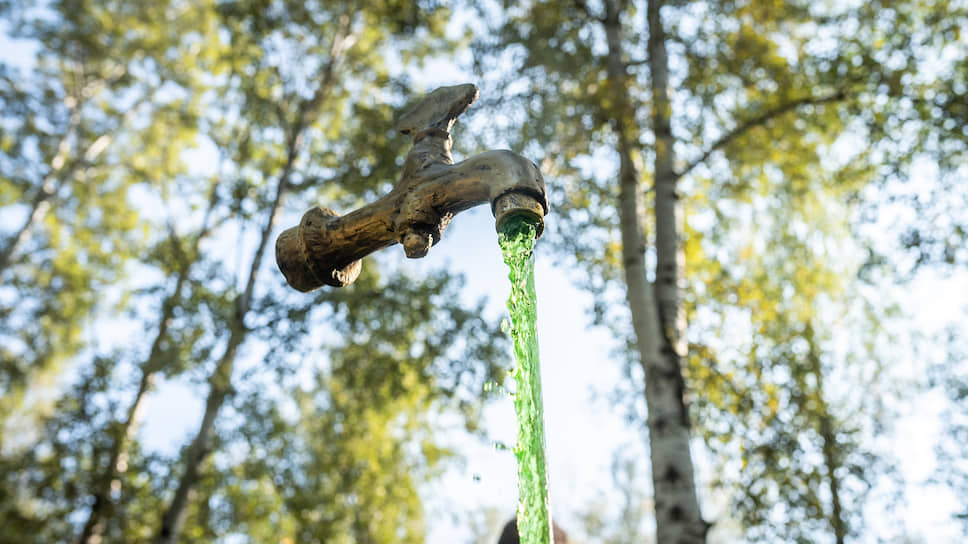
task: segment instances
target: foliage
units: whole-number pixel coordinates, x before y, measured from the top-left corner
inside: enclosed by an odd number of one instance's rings
[[[281,535],[299,542],[424,542],[419,484],[438,473],[452,453],[437,444],[437,437],[448,429],[441,422],[468,403],[468,398],[497,376],[498,368],[481,363],[500,359],[503,344],[495,327],[453,302],[460,283],[439,274],[421,281],[398,275],[383,279],[366,272],[355,284],[327,301],[333,312],[328,316],[343,340],[329,349],[323,360],[313,361],[309,344],[298,367],[263,369],[247,377],[233,406],[231,435],[238,445],[230,455],[238,461],[216,460],[221,480],[216,496],[221,504],[210,523],[259,541]],[[261,380],[277,379],[282,371],[291,398],[266,398]],[[418,288],[424,290],[426,298],[412,296]],[[470,367],[467,359],[480,362]]]
[[[747,529],[748,538],[816,542],[821,534],[861,536],[865,524],[859,508],[876,482],[882,489],[893,475],[889,454],[873,449],[872,437],[887,431],[896,414],[885,407],[891,397],[886,368],[895,361],[885,350],[896,341],[879,326],[883,310],[857,297],[844,297],[847,292],[863,292],[849,277],[856,264],[845,258],[841,271],[828,257],[851,255],[849,247],[836,247],[832,244],[813,244],[796,236],[803,218],[796,212],[782,223],[767,219],[749,229],[747,243],[722,264],[709,264],[700,274],[714,276],[697,297],[695,329],[714,331],[705,344],[696,344],[689,370],[690,382],[696,384],[695,408],[706,444],[723,468],[709,484],[716,489],[734,488],[730,509]],[[856,396],[847,384],[863,383],[868,395]],[[752,245],[774,248],[767,254],[750,251]]]
[[[193,142],[193,131],[177,121],[195,114],[191,99],[162,96],[159,89],[181,69],[176,60],[189,45],[165,35],[166,26],[145,24],[147,18],[165,14],[165,4],[140,7],[68,2],[52,4],[53,14],[39,13],[28,3],[5,6],[16,35],[38,49],[34,65],[23,67],[6,64],[0,66],[0,103],[2,107],[0,146],[0,203],[7,218],[0,247],[0,273],[3,277],[0,330],[2,366],[0,381],[5,415],[20,409],[26,389],[48,387],[62,369],[62,363],[84,348],[83,327],[99,302],[94,293],[122,280],[126,263],[144,242],[146,223],[127,202],[133,187],[178,174],[180,166],[172,158]],[[158,69],[148,56],[169,54],[173,61]],[[151,125],[179,127],[165,134],[143,128]],[[139,141],[137,149],[121,150],[126,141]],[[151,77],[141,77],[149,69]]]
[[[18,456],[8,456],[3,459],[4,490],[17,490],[13,495],[2,497],[4,528],[0,536],[2,542],[49,542],[74,540],[76,529],[72,521],[80,506],[87,504],[90,490],[95,486],[99,471],[109,456],[112,442],[120,430],[115,422],[124,399],[113,393],[118,386],[115,375],[116,358],[98,357],[84,367],[76,382],[55,404],[52,417],[45,422],[40,437]],[[125,459],[127,474],[112,491],[116,495],[123,493],[124,500],[116,503],[112,511],[115,521],[104,536],[112,541],[145,538],[147,528],[157,521],[157,512],[160,505],[156,487],[152,485],[155,472],[153,465],[163,460],[148,452],[143,452],[135,443]]]
[[[113,0],[56,0],[43,4],[0,0],[4,29],[30,59],[0,64],[0,542],[73,541],[91,522],[108,542],[155,539],[178,488],[190,489],[182,540],[416,542],[424,535],[419,489],[455,454],[440,445],[455,432],[478,432],[482,384],[497,377],[505,345],[478,306],[459,305],[460,280],[442,273],[416,278],[386,271],[386,261],[367,261],[362,278],[350,289],[301,296],[288,289],[268,261],[277,225],[295,223],[303,209],[319,202],[345,212],[386,191],[398,174],[405,142],[393,132],[393,118],[411,98],[408,71],[456,54],[449,9],[436,1],[354,3],[272,0],[122,2]],[[475,60],[486,102],[478,112],[503,111],[477,134],[488,147],[509,146],[538,161],[549,183],[555,216],[544,239],[595,298],[589,320],[615,331],[616,352],[625,363],[638,359],[625,291],[628,262],[619,204],[627,197],[644,213],[638,226],[649,280],[657,279],[658,248],[656,165],[670,156],[681,221],[673,241],[687,266],[674,287],[689,322],[682,372],[694,430],[712,456],[715,474],[704,483],[728,494],[729,511],[748,539],[814,542],[856,540],[873,526],[862,514],[872,495],[893,492],[893,459],[875,444],[894,416],[889,380],[896,309],[878,291],[931,265],[964,265],[968,81],[967,8],[962,0],[891,2],[669,2],[660,8],[672,98],[667,108],[654,96],[657,59],[649,54],[648,2],[534,0],[476,5]],[[145,448],[137,418],[159,383],[180,384],[207,399],[213,421],[176,454]],[[618,516],[592,510],[584,522],[604,539],[628,539],[650,526],[640,489],[629,490]],[[955,403],[963,399],[960,372],[952,361],[934,377]],[[643,372],[628,363],[621,391],[641,397]],[[942,457],[956,469],[964,461],[954,443],[942,443]],[[640,479],[645,468],[622,459],[622,474]],[[633,173],[634,194],[622,193],[621,173]],[[953,437],[964,431],[955,409],[949,419]],[[960,490],[961,471],[938,476]],[[660,142],[667,113],[672,146]]]
[[[668,3],[660,10],[669,54],[674,172],[685,217],[678,242],[686,260],[681,296],[690,317],[686,396],[698,406],[692,422],[718,457],[713,487],[734,489],[732,505],[751,538],[817,541],[824,532],[838,540],[865,532],[862,499],[892,462],[869,448],[872,431],[882,428],[886,398],[876,396],[863,402],[821,385],[835,377],[866,388],[881,375],[884,339],[878,321],[892,317],[889,302],[854,300],[861,288],[847,280],[885,261],[884,231],[922,255],[916,262],[957,260],[961,212],[954,209],[965,192],[955,189],[955,200],[931,197],[911,185],[918,165],[937,163],[942,184],[928,185],[932,194],[941,194],[965,167],[962,68],[967,54],[955,21],[964,22],[964,6],[956,2],[861,3],[831,4],[751,2]],[[561,259],[575,266],[577,282],[597,295],[591,319],[616,331],[618,350],[635,361],[628,306],[621,298],[628,260],[622,250],[618,157],[644,173],[637,183],[647,211],[658,209],[653,165],[660,158],[652,84],[654,61],[647,56],[643,8],[634,2],[530,2],[499,7],[487,3],[480,13],[496,30],[478,41],[478,70],[509,95],[504,101],[514,134],[512,147],[527,148],[546,170],[558,219],[554,239]],[[900,193],[941,221],[933,222],[905,211],[908,222],[892,220],[900,206],[885,203]],[[839,314],[860,337],[844,353]],[[650,274],[658,256],[654,236],[645,248]],[[622,150],[623,126],[631,125],[634,142],[628,154]],[[872,253],[867,263],[857,261],[853,237]],[[625,56],[617,60],[609,31],[620,35]],[[656,226],[649,214],[641,227],[651,238]],[[616,59],[626,80],[614,76]],[[884,214],[872,229],[868,221]]]
[[[4,4],[5,14],[19,19],[22,38],[42,51],[28,75],[4,65],[0,204],[18,213],[37,194],[41,215],[28,208],[22,230],[4,231],[4,327],[4,354],[3,403],[44,392],[55,400],[48,412],[25,407],[37,423],[25,422],[2,452],[4,491],[0,498],[4,542],[89,540],[138,541],[156,538],[168,512],[185,509],[182,540],[207,542],[232,534],[311,541],[420,541],[424,535],[418,489],[451,455],[437,444],[445,421],[459,421],[469,431],[476,427],[484,381],[495,379],[506,346],[494,325],[480,318],[481,308],[458,305],[459,279],[441,273],[421,279],[380,275],[371,261],[354,288],[307,298],[286,288],[278,274],[269,274],[264,256],[277,220],[320,200],[335,207],[352,206],[382,190],[396,177],[404,139],[391,140],[394,108],[403,104],[406,86],[392,75],[385,58],[391,48],[415,62],[451,44],[443,37],[448,10],[424,3],[371,3],[361,10],[329,3],[269,2],[140,3],[60,2],[43,9]],[[157,382],[194,384],[206,379],[214,413],[226,402],[216,428],[201,426],[204,449],[185,448],[179,458],[143,451],[137,425]],[[66,367],[46,366],[67,388],[40,386],[25,374],[42,370],[45,358],[70,362]],[[186,486],[199,498],[182,507],[171,503],[172,490]]]

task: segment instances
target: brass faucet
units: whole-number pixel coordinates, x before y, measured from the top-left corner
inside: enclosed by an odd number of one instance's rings
[[[362,256],[400,242],[408,258],[420,258],[427,254],[431,246],[439,242],[446,227],[457,213],[486,202],[490,203],[498,232],[507,218],[525,216],[535,223],[538,237],[544,229],[543,217],[549,210],[544,181],[538,168],[530,161],[508,150],[486,151],[454,165],[452,157],[450,130],[457,118],[478,96],[478,90],[473,83],[439,88],[427,96],[412,110],[399,119],[397,127],[401,134],[413,136],[413,146],[408,154],[400,180],[390,192],[376,201],[344,216],[327,208],[315,207],[304,214],[299,225],[283,232],[276,242],[276,260],[289,285],[305,293],[325,285],[341,287],[352,283],[360,273]]]

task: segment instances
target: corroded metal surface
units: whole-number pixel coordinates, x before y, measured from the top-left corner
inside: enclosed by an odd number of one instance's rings
[[[549,208],[542,174],[531,161],[508,150],[487,151],[455,164],[451,156],[450,130],[458,116],[479,96],[475,85],[465,84],[439,88],[428,95],[411,111],[399,118],[397,129],[413,138],[413,146],[408,154],[400,180],[390,192],[373,203],[343,216],[327,208],[317,207],[306,212],[299,225],[283,232],[276,241],[277,264],[291,286],[301,291],[309,291],[325,285],[340,287],[352,283],[360,273],[362,256],[400,242],[407,256],[414,259],[425,256],[432,245],[438,243],[451,219],[460,211],[489,202],[499,227],[504,219],[521,215],[528,215],[538,222],[538,235],[543,229],[543,218]]]

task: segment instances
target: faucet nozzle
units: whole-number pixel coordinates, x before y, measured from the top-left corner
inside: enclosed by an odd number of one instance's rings
[[[521,192],[511,192],[498,197],[493,204],[493,213],[495,217],[495,227],[499,233],[503,232],[508,220],[516,218],[522,218],[535,226],[536,237],[540,237],[544,229],[544,218],[545,210],[541,201],[533,195]]]

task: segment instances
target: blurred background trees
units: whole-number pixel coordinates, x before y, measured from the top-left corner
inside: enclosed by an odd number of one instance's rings
[[[477,308],[456,306],[460,279],[443,273],[420,278],[380,274],[372,265],[353,289],[308,298],[289,291],[270,261],[277,218],[320,200],[352,207],[394,181],[399,151],[388,146],[394,110],[404,105],[403,82],[394,80],[381,56],[389,42],[419,58],[447,45],[441,34],[448,12],[407,5],[371,4],[366,11],[343,6],[251,2],[161,3],[142,7],[94,2],[5,5],[11,33],[37,48],[34,62],[4,69],[4,213],[25,216],[4,239],[4,505],[4,542],[211,541],[228,531],[260,540],[287,536],[294,541],[345,542],[423,541],[422,510],[414,487],[451,454],[436,443],[432,413],[454,413],[473,427],[477,410],[467,408],[504,362],[503,341],[495,324],[483,321]],[[178,457],[168,458],[140,449],[138,423],[157,381],[186,379],[206,400],[196,433]],[[331,323],[324,337],[310,335],[311,323]],[[341,508],[319,512],[317,503],[341,504]]]
[[[915,538],[909,523],[889,517],[929,490],[965,491],[964,420],[964,309],[938,312],[956,321],[932,325],[911,319],[913,310],[966,301],[923,284],[964,285],[968,160],[968,5],[955,1],[886,3],[593,1],[454,4],[423,2],[157,1],[61,0],[44,3],[0,1],[6,51],[0,58],[0,542],[424,542],[428,529],[426,488],[459,462],[461,441],[489,440],[481,418],[510,358],[487,302],[468,302],[460,275],[446,269],[410,273],[395,253],[366,261],[362,278],[349,288],[301,295],[286,287],[270,255],[276,233],[316,202],[348,211],[390,189],[408,144],[393,133],[393,117],[430,86],[477,80],[483,92],[456,144],[463,151],[509,146],[540,164],[554,208],[542,246],[592,298],[587,325],[608,330],[615,347],[594,364],[618,366],[622,378],[605,391],[644,446],[597,453],[612,460],[612,493],[570,497],[559,520],[577,542],[704,541],[862,542]],[[165,384],[177,384],[204,401],[194,426],[168,452],[147,446],[144,415]],[[899,458],[909,415],[946,414],[936,433],[937,464],[929,477],[907,475]],[[460,513],[481,542],[506,520],[483,505],[480,513]]]

